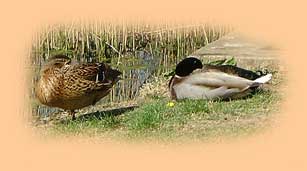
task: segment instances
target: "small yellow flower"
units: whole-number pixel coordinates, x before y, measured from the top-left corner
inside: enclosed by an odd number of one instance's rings
[[[168,102],[167,105],[168,107],[172,107],[176,104],[173,102]]]

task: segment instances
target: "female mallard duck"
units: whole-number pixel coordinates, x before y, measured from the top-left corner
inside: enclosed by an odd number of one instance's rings
[[[103,63],[90,63],[84,64],[73,61],[66,56],[62,55],[56,55],[48,60],[46,64],[42,67],[41,72],[40,78],[38,81],[35,89],[37,97],[42,104],[52,107],[57,107],[66,110],[71,114],[73,119],[75,119],[75,110],[94,104],[109,93],[112,87],[119,79],[120,72]]]
[[[175,74],[171,79],[169,83],[169,87],[172,99],[186,99],[184,98],[193,99],[219,99],[240,98],[245,96],[251,93],[257,88],[271,79],[272,74],[263,75],[259,75],[254,72],[233,66],[227,65],[216,66],[210,65],[203,65],[199,59],[193,57],[189,57],[184,59],[176,65]]]

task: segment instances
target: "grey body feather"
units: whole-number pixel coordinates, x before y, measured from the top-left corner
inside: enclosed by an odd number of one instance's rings
[[[220,99],[240,97],[244,96],[251,92],[250,89],[251,88],[260,86],[262,83],[247,79],[234,75],[222,72],[218,72],[210,71],[204,72],[201,70],[197,70],[193,72],[193,73],[186,77],[175,76],[172,84],[172,88],[175,95],[176,99],[182,99],[186,98],[193,99]]]

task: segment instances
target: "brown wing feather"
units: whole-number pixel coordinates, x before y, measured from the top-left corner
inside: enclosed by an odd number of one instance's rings
[[[252,71],[241,68],[235,66],[227,65],[216,66],[212,65],[204,65],[204,70],[211,71],[217,71],[222,72],[233,75],[241,77],[246,79],[253,80],[257,79],[258,78],[262,76],[256,73]]]
[[[92,81],[96,81],[98,75],[99,80],[98,78],[99,81],[103,81],[104,77],[104,68],[103,64],[91,63],[89,64],[85,64],[71,65],[67,71],[66,73],[68,73],[72,72],[76,77],[87,80]]]
[[[88,64],[76,64],[68,66],[67,67],[64,75],[64,79],[63,96],[70,97],[79,97],[92,92],[97,91],[103,90],[107,90],[112,87],[112,82],[106,79],[104,74],[106,69],[103,63],[90,63]]]

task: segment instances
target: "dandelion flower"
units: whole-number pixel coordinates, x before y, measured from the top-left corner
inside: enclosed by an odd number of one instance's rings
[[[168,107],[172,107],[176,104],[173,102],[168,102],[167,105]]]

